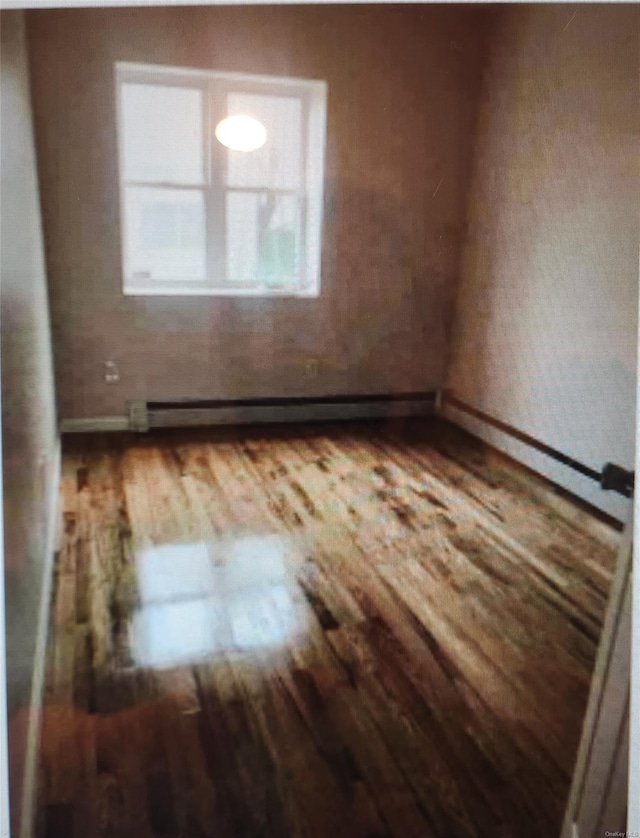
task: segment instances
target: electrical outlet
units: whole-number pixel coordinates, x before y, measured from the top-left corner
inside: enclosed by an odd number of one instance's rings
[[[319,370],[319,363],[317,358],[311,358],[306,360],[305,366],[305,370],[306,376],[312,378],[317,377]]]
[[[115,384],[119,382],[120,378],[119,368],[114,362],[110,361],[106,361],[104,365],[104,377],[105,383],[110,384]]]

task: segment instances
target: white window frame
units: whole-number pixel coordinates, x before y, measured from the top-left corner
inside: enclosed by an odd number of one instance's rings
[[[216,296],[253,296],[318,297],[320,292],[327,85],[324,81],[220,72],[116,61],[115,68],[121,244],[122,286],[124,295],[180,296],[191,295]],[[138,182],[125,179],[121,86],[127,83],[185,87],[204,91],[203,132],[203,155],[205,171],[202,184],[184,184],[176,182]],[[301,184],[299,189],[262,189],[258,187],[229,187],[224,181],[225,148],[215,139],[214,128],[226,115],[225,104],[227,92],[293,96],[302,102],[303,139]],[[206,280],[162,280],[127,276],[127,234],[125,192],[127,186],[164,189],[194,189],[203,192],[206,215]],[[226,281],[225,217],[226,195],[230,192],[296,194],[301,204],[300,267],[296,283],[279,288],[257,283],[244,285]]]

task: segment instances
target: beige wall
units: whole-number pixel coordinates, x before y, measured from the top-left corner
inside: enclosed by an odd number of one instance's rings
[[[1,12],[0,92],[1,114],[1,186],[2,194],[0,275],[3,466],[7,664],[12,814],[15,825],[22,787],[39,611],[43,592],[47,590],[49,565],[46,548],[51,489],[58,490],[55,470],[57,439],[49,322],[34,145],[32,131],[24,22],[22,12]]]
[[[608,459],[633,469],[638,290],[638,245],[640,200],[639,155],[640,102],[638,97],[640,9],[637,5],[552,5],[507,7],[492,40],[481,101],[469,213],[469,232],[464,258],[448,384],[461,399],[598,470]],[[509,450],[573,491],[623,518],[627,502],[602,493],[595,484],[510,441]],[[491,434],[492,441],[504,444],[499,434]]]
[[[122,415],[128,398],[222,397],[376,393],[433,389],[442,383],[462,230],[478,84],[483,14],[470,8],[418,7],[407,8],[291,6],[36,11],[28,13],[36,130],[56,354],[57,387],[62,418]],[[124,298],[121,289],[113,64],[117,59],[323,79],[328,81],[328,134],[322,286],[321,299]],[[120,385],[103,384],[103,362],[117,361],[122,377]],[[319,358],[318,377],[304,375],[308,358]]]

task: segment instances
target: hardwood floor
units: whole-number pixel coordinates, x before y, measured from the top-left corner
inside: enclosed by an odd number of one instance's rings
[[[242,431],[227,429],[68,441],[63,460],[63,529],[57,561],[42,736],[38,835],[50,838],[177,836],[223,838],[246,836],[537,838],[558,835],[619,535],[444,422],[428,420],[390,425],[378,423]]]

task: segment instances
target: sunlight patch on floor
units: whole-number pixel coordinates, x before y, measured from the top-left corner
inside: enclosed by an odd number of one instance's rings
[[[284,646],[291,635],[305,630],[293,600],[295,581],[288,570],[285,558],[290,546],[287,541],[277,536],[245,535],[213,542],[200,542],[151,546],[139,551],[135,558],[140,605],[132,617],[132,642],[134,658],[140,666],[163,669],[205,660],[218,654]]]

